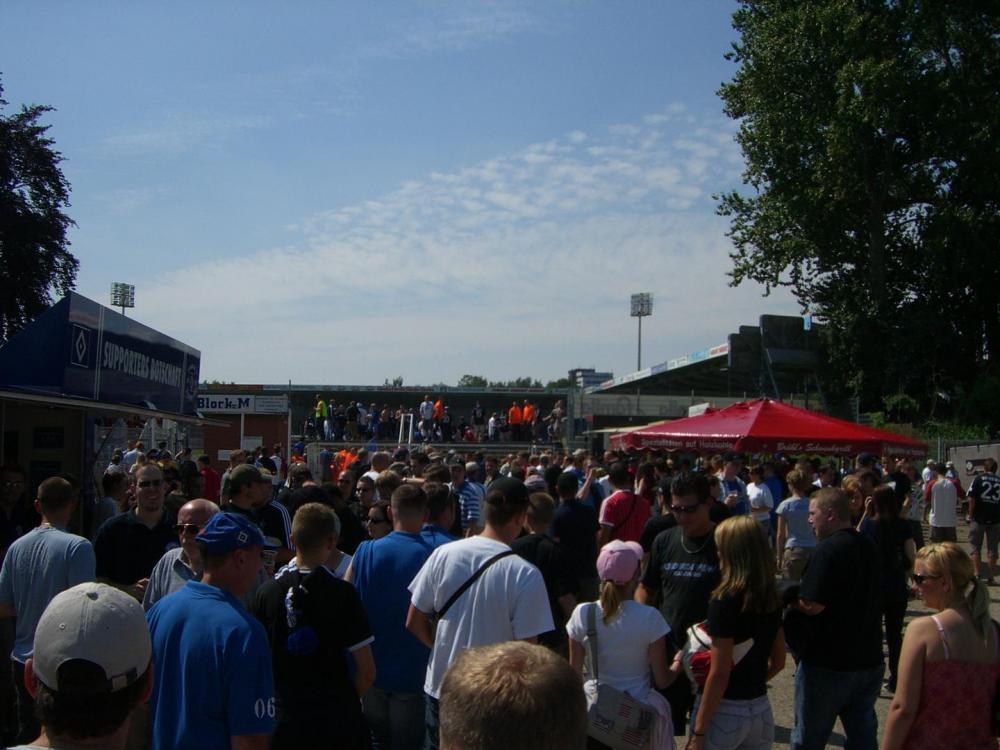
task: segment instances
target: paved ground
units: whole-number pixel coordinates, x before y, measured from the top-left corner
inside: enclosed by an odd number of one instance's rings
[[[794,719],[793,680],[794,666],[790,657],[786,669],[771,681],[769,693],[776,722],[776,739],[775,748],[788,748]],[[892,696],[883,691],[876,703],[876,711],[879,722],[879,739],[881,735]],[[907,613],[907,622],[912,618],[932,613],[920,600],[911,600]],[[1000,587],[992,587],[990,591],[991,595],[991,609],[994,619],[1000,620]],[[828,747],[844,747],[844,740],[839,720],[835,732],[828,743]],[[961,520],[957,532],[959,543],[966,544],[967,536],[967,526]],[[925,539],[929,537],[929,531],[925,526]]]

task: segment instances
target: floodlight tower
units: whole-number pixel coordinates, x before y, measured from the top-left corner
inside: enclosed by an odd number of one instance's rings
[[[126,308],[134,308],[135,294],[135,289],[134,285],[120,282],[113,282],[111,285],[111,305],[115,307],[120,307],[124,316]]]
[[[641,328],[642,318],[652,314],[652,297],[651,293],[637,293],[631,295],[631,317],[638,317],[638,336],[637,359],[637,371],[641,369]]]

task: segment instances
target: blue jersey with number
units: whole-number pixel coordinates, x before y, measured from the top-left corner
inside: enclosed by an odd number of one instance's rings
[[[973,521],[983,524],[994,524],[1000,522],[1000,477],[991,473],[984,473],[976,476],[969,488],[967,496],[975,500]]]
[[[216,587],[191,580],[182,588],[159,601],[147,614],[153,648],[154,686],[149,705],[154,750],[229,748],[231,736],[268,734],[273,730],[275,710],[271,660],[264,628],[234,596]]]

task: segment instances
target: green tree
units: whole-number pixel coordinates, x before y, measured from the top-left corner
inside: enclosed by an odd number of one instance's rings
[[[575,387],[575,383],[567,377],[563,377],[558,379],[548,381],[545,385],[545,389],[566,389]]]
[[[485,377],[479,375],[465,374],[459,380],[457,384],[458,387],[471,387],[484,388],[489,384]]]
[[[492,387],[519,388],[539,388],[543,387],[541,381],[527,376],[522,376],[506,381],[490,381],[489,385]]]
[[[40,124],[41,117],[52,108],[39,105],[25,106],[11,116],[2,113],[8,103],[2,98],[3,88],[0,84],[0,343],[4,342],[51,305],[53,292],[63,295],[73,288],[79,263],[68,249],[67,229],[74,223],[63,211],[69,204],[70,187],[59,166],[63,158],[53,147],[54,141],[46,135],[50,126]]]
[[[1000,7],[994,2],[942,3],[878,0],[742,0],[732,19],[740,37],[727,57],[739,65],[734,78],[719,89],[727,114],[739,121],[738,140],[745,158],[744,188],[720,195],[719,212],[730,219],[734,286],[748,279],[763,283],[768,291],[788,285],[798,300],[830,323],[824,330],[832,366],[827,388],[861,398],[864,409],[878,408],[886,395],[908,392],[927,408],[941,391],[961,393],[1000,353],[1000,193],[995,176],[1000,168]]]

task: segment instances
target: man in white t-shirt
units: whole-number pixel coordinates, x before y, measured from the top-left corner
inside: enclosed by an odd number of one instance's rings
[[[427,739],[425,747],[438,749],[438,704],[442,682],[447,668],[462,651],[473,647],[513,640],[535,641],[538,635],[555,629],[544,581],[538,569],[514,554],[509,545],[523,529],[529,505],[528,494],[522,482],[511,478],[501,478],[491,484],[484,506],[485,527],[482,534],[447,544],[436,549],[410,584],[411,600],[406,626],[431,652],[424,688],[427,700]],[[463,585],[492,560],[492,565],[443,612],[446,604]]]
[[[419,405],[420,425],[420,430],[425,442],[430,442],[433,431],[433,424],[434,404],[429,395],[425,395],[425,400]]]
[[[391,464],[391,455],[385,451],[378,451],[372,454],[371,461],[371,469],[362,475],[371,478],[371,482],[375,482],[383,471],[387,470]]]
[[[956,541],[957,510],[959,495],[954,483],[946,476],[947,468],[945,464],[939,463],[935,466],[936,477],[925,487],[925,515],[929,516],[930,532],[930,542]]]

